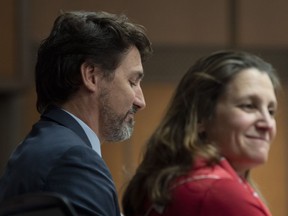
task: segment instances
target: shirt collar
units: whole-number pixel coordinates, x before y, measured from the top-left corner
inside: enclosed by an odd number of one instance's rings
[[[97,152],[101,157],[101,147],[100,142],[97,136],[93,130],[85,123],[80,119],[71,113],[63,109],[63,111],[64,111],[73,117],[80,125],[83,129],[87,136],[91,144],[93,150]]]

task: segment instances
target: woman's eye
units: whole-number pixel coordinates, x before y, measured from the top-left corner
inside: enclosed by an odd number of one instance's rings
[[[257,107],[253,104],[249,103],[245,104],[241,104],[240,107],[241,108],[245,110],[252,110],[256,108]]]
[[[270,109],[268,110],[270,115],[273,116],[275,116],[276,110],[274,109]]]

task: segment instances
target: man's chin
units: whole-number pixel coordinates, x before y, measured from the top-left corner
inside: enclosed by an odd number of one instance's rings
[[[131,138],[132,134],[133,134],[134,126],[134,122],[132,123],[128,122],[130,123],[126,123],[126,124],[122,129],[122,141],[124,141]]]
[[[130,139],[131,135],[132,137],[133,130],[133,126],[130,126],[130,124],[125,124],[122,128],[121,130],[116,133],[114,133],[114,136],[110,137],[107,138],[107,141],[110,142],[120,142]]]

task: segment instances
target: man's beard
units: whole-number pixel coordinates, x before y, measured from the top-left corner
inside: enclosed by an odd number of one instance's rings
[[[106,142],[118,142],[126,140],[130,138],[132,134],[134,127],[134,120],[132,119],[127,120],[127,116],[135,113],[134,109],[129,110],[125,115],[121,115],[116,113],[109,103],[109,97],[110,97],[109,93],[107,94],[102,94],[101,96],[100,115],[101,121],[99,122],[102,122],[100,130]]]

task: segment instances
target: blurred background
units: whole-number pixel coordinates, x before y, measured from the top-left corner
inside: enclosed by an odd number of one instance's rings
[[[274,65],[282,79],[283,89],[279,96],[280,109],[277,115],[278,135],[272,147],[268,163],[252,171],[253,178],[263,193],[272,212],[273,216],[288,216],[288,199],[287,140],[287,99],[288,39],[288,0],[265,1],[261,0],[179,0],[175,1],[151,0],[117,0],[113,1],[91,0],[1,0],[0,5],[0,168],[1,175],[8,158],[15,146],[19,144],[34,123],[39,117],[35,107],[36,99],[34,91],[34,69],[36,52],[39,44],[48,34],[56,17],[61,11],[78,10],[86,10],[91,11],[104,10],[111,13],[124,13],[133,21],[145,26],[148,34],[153,43],[155,54],[144,66],[145,72],[145,77],[142,85],[147,105],[146,109],[137,115],[135,133],[129,141],[113,144],[106,144],[102,146],[102,154],[110,169],[116,184],[120,200],[126,183],[141,160],[141,153],[146,140],[157,125],[179,80],[187,69],[198,57],[220,49],[236,49],[248,51],[258,55]]]

